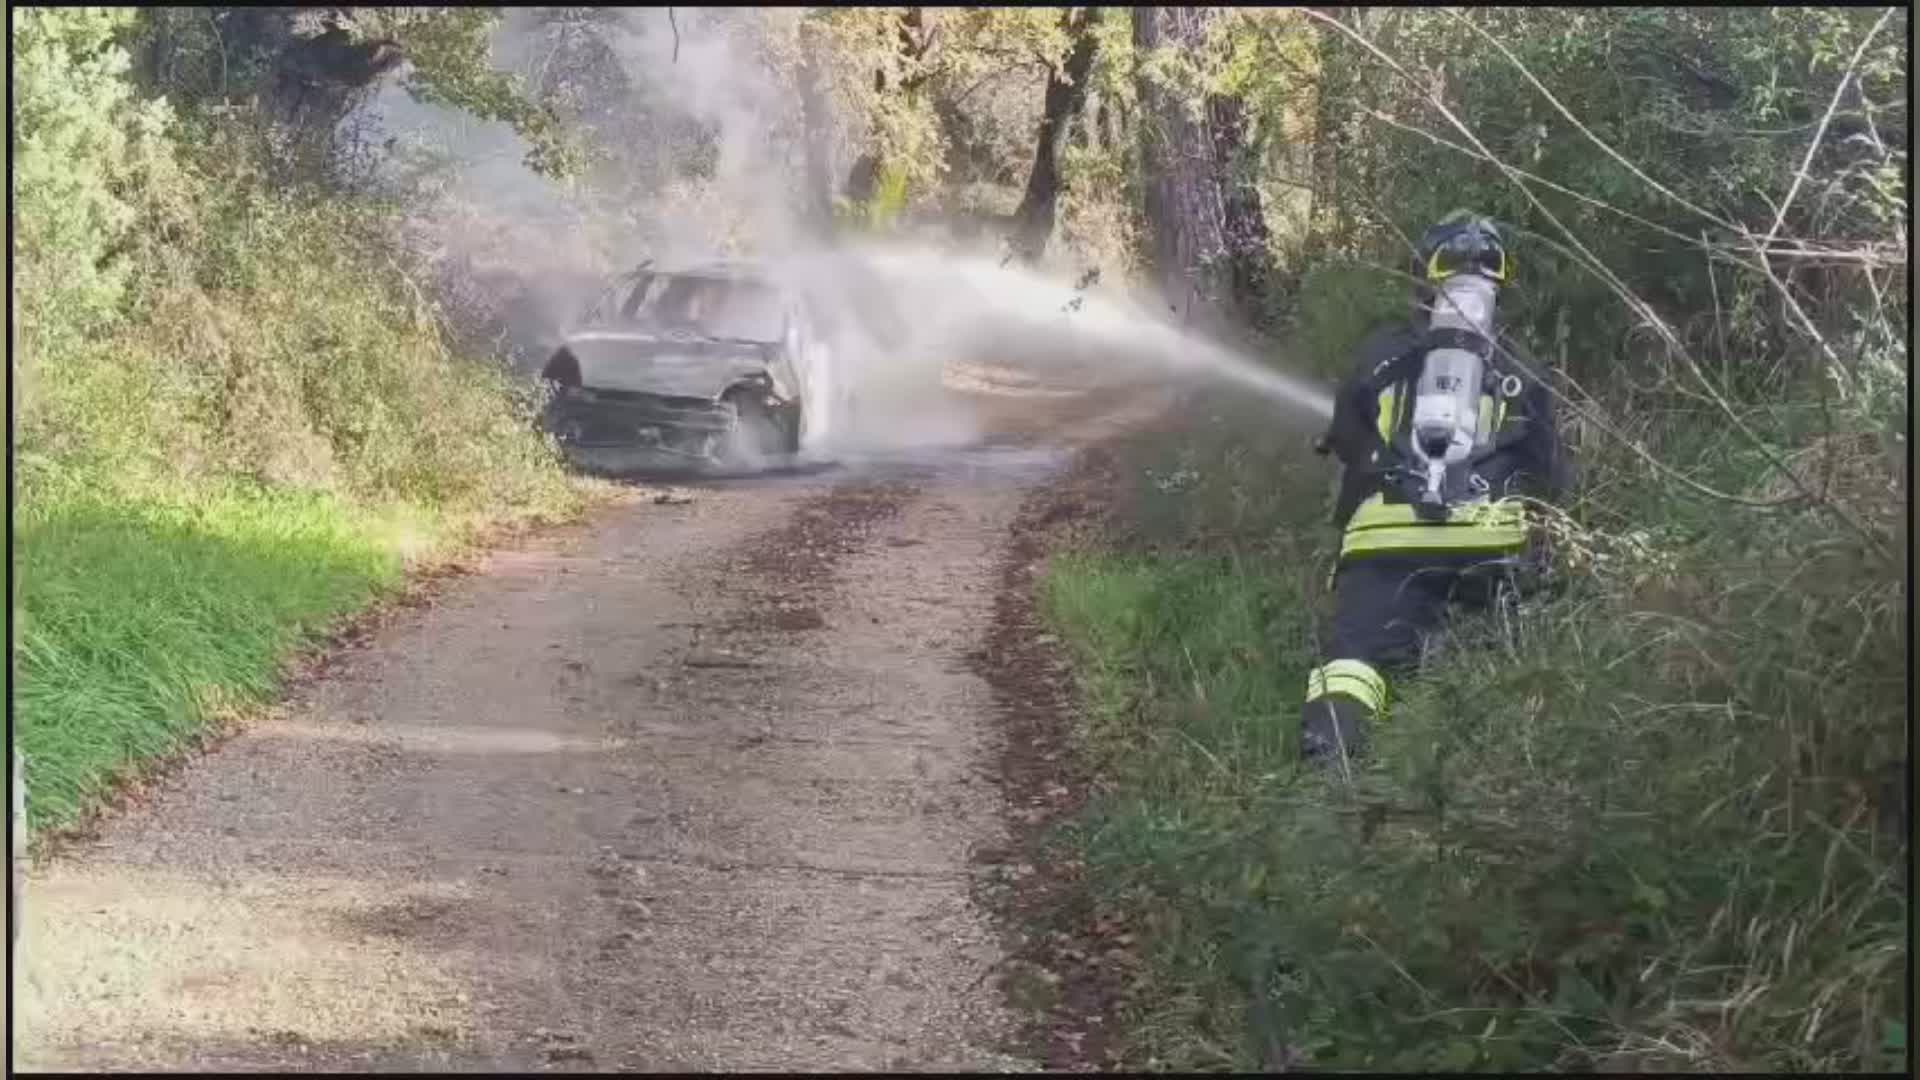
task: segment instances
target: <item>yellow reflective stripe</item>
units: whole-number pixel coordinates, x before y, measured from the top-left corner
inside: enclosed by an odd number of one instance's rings
[[[1332,694],[1339,694],[1351,698],[1376,713],[1383,711],[1387,697],[1387,687],[1384,677],[1370,665],[1358,660],[1336,660],[1309,672],[1306,701],[1313,701]]]
[[[1349,520],[1348,531],[1382,525],[1396,525],[1407,524],[1417,520],[1409,504],[1387,504],[1381,494],[1374,494],[1361,503]]]
[[[1361,503],[1350,520],[1348,531],[1360,531],[1389,526],[1416,525],[1437,529],[1456,528],[1468,525],[1491,528],[1514,527],[1525,529],[1525,507],[1519,499],[1506,499],[1456,507],[1445,521],[1429,522],[1420,519],[1411,503],[1386,503],[1383,495],[1376,493]]]
[[[1360,680],[1345,676],[1329,676],[1326,693],[1330,695],[1343,695],[1361,703],[1370,710],[1377,712],[1381,707],[1369,686]]]
[[[1391,441],[1393,432],[1397,394],[1397,383],[1380,391],[1377,400],[1378,415],[1376,423],[1377,429],[1383,441]]]
[[[1523,548],[1528,538],[1524,506],[1516,499],[1457,507],[1445,521],[1431,522],[1420,520],[1410,504],[1386,504],[1381,496],[1375,495],[1357,509],[1342,540],[1342,555],[1391,551],[1494,551]]]
[[[1476,267],[1477,272],[1498,283],[1506,283],[1509,279],[1510,266],[1507,256],[1502,251],[1500,265],[1496,270],[1481,266]],[[1429,280],[1437,283],[1445,280],[1454,274],[1442,269],[1439,260],[1442,252],[1437,250],[1430,255],[1426,270]]]
[[[1385,704],[1387,689],[1385,679],[1374,667],[1362,661],[1342,659],[1333,661],[1323,666],[1328,693],[1345,693],[1360,700],[1370,708],[1377,711]],[[1360,692],[1356,693],[1348,687],[1357,687]]]
[[[1384,530],[1358,537],[1351,537],[1343,543],[1342,556],[1394,553],[1491,554],[1520,551],[1524,546],[1524,537],[1516,539],[1507,531],[1456,528],[1440,532],[1409,530]]]

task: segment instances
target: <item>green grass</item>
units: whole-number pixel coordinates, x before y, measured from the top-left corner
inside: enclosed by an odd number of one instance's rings
[[[1512,624],[1464,620],[1421,678],[1400,681],[1373,760],[1350,788],[1297,770],[1297,713],[1333,537],[1324,520],[1328,467],[1303,452],[1300,437],[1226,412],[1221,422],[1123,447],[1112,536],[1094,549],[1055,554],[1042,581],[1043,610],[1075,652],[1084,709],[1080,741],[1104,782],[1072,832],[1100,905],[1134,913],[1153,978],[1127,1017],[1134,1060],[1157,1067],[1253,1069],[1287,1060],[1322,1067],[1401,1070],[1598,1068],[1795,1070],[1894,1069],[1904,1060],[1906,921],[1902,846],[1885,823],[1887,765],[1904,755],[1905,642],[1899,584],[1825,519],[1804,511],[1745,517],[1726,507],[1684,512],[1666,496],[1614,484],[1634,463],[1591,452],[1586,471],[1603,492],[1591,517],[1646,525],[1643,537],[1583,532],[1569,547],[1570,588],[1558,600],[1529,602]],[[1679,455],[1698,426],[1674,424],[1667,449]],[[1737,473],[1740,463],[1701,459],[1701,470]]]
[[[90,317],[53,294],[65,267],[101,257],[76,235],[47,233],[20,252],[26,317],[15,342],[15,531],[9,569],[16,623],[14,736],[26,755],[32,821],[37,829],[67,825],[97,806],[117,781],[193,742],[213,719],[271,698],[281,666],[301,643],[398,581],[408,559],[507,520],[565,518],[585,501],[533,424],[538,395],[495,357],[459,354],[451,328],[418,283],[426,276],[394,242],[398,207],[288,178],[268,166],[267,131],[259,119],[200,117],[160,148],[169,163],[122,179],[140,212],[119,225],[125,284]],[[40,183],[92,166],[48,160]]]
[[[18,578],[15,723],[19,748],[28,756],[32,823],[37,830],[69,824],[131,767],[178,750],[202,732],[213,710],[263,701],[274,692],[279,666],[290,650],[400,579],[406,555],[424,550],[445,535],[431,514],[400,507],[376,514],[333,499],[235,487],[197,500],[133,501],[76,497],[20,508],[14,540],[13,574]]]

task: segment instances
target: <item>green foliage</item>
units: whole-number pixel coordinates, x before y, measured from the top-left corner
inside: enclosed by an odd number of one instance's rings
[[[1764,276],[1697,251],[1702,242],[1751,261],[1751,244],[1731,224],[1766,234],[1824,110],[1840,87],[1844,62],[1882,12],[1871,9],[1622,9],[1576,12],[1503,12],[1497,17],[1404,9],[1379,10],[1354,24],[1418,79],[1438,81],[1447,104],[1499,158],[1541,179],[1530,183],[1535,196],[1599,258],[1669,319],[1694,348],[1717,360],[1779,351],[1798,331]],[[1564,332],[1577,346],[1574,375],[1603,375],[1631,346],[1641,320],[1597,276],[1558,249],[1568,241],[1493,164],[1431,141],[1429,134],[1463,147],[1468,141],[1424,101],[1425,85],[1409,85],[1356,43],[1330,31],[1323,33],[1330,115],[1341,122],[1338,196],[1354,234],[1344,239],[1385,269],[1402,266],[1403,240],[1463,201],[1518,227],[1519,287],[1503,305],[1516,325],[1542,341]],[[1814,163],[1818,176],[1788,213],[1782,234],[1845,249],[1887,241],[1889,222],[1905,220],[1904,199],[1873,179],[1905,163],[1904,97],[1905,15],[1899,15],[1870,48]],[[1641,180],[1562,117],[1504,54],[1466,25],[1469,19],[1495,37],[1600,139],[1678,196],[1723,223],[1698,215]],[[1853,270],[1820,270],[1834,316],[1853,304],[1871,307],[1871,290],[1904,289],[1901,273],[1870,287]],[[1787,265],[1774,270],[1806,284],[1813,274]]]
[[[1094,15],[1090,27],[1096,41],[1095,61],[1090,81],[1092,93],[1102,99],[1121,107],[1133,106],[1137,101],[1137,82],[1134,77],[1135,55],[1132,43],[1132,16],[1127,10],[1116,8],[1101,8]]]
[[[882,234],[891,230],[898,221],[907,204],[908,186],[907,170],[897,164],[890,164],[882,168],[876,181],[873,196],[864,200],[836,200],[837,218],[844,227],[871,234]]]
[[[850,135],[850,157],[869,156],[880,165],[877,174],[900,172],[921,207],[967,205],[969,188],[983,183],[1000,189],[1009,203],[1016,202],[1033,164],[1034,132],[1048,75],[1061,67],[1072,44],[1059,8],[963,8],[812,8],[802,30],[832,62],[826,65],[833,110]],[[1110,73],[1094,81],[1112,84]]]
[[[142,78],[184,115],[218,115],[236,108],[278,108],[289,121],[275,154],[297,172],[311,174],[340,164],[331,158],[342,149],[334,127],[357,96],[395,60],[406,60],[404,88],[417,100],[463,110],[476,117],[510,124],[530,146],[525,164],[542,175],[569,180],[585,169],[586,151],[578,135],[517,76],[493,67],[491,41],[502,20],[502,9],[485,7],[215,8],[154,8],[141,11],[137,31],[147,52]],[[319,148],[319,155],[304,158],[290,151],[295,147]]]
[[[1279,48],[1220,70],[1285,131],[1303,77],[1318,91],[1309,160],[1314,197],[1336,199],[1295,298],[1291,355],[1329,381],[1345,373],[1361,336],[1407,310],[1406,238],[1462,202],[1514,224],[1521,283],[1502,297],[1501,312],[1567,375],[1561,420],[1584,481],[1554,530],[1564,593],[1531,601],[1505,622],[1458,622],[1417,678],[1399,680],[1371,762],[1350,786],[1295,771],[1297,710],[1334,537],[1322,522],[1331,476],[1300,462],[1300,440],[1246,415],[1133,445],[1122,459],[1111,548],[1053,562],[1045,583],[1048,615],[1076,647],[1089,754],[1107,785],[1073,830],[1098,901],[1138,920],[1154,974],[1126,1016],[1138,1062],[1192,1068],[1853,1070],[1898,1068],[1904,1053],[1905,592],[1898,579],[1911,525],[1904,501],[1906,316],[1884,301],[1904,288],[1904,199],[1877,178],[1906,162],[1902,14],[1867,51],[1779,234],[1841,255],[1824,267],[1778,255],[1763,273],[1738,225],[1764,235],[1793,187],[1811,136],[1878,10],[1655,10],[1472,14],[1608,143],[1674,192],[1664,195],[1569,125],[1507,58],[1454,13],[1372,8],[1343,18],[1428,85],[1408,86],[1344,36],[1325,34],[1314,66]],[[1497,156],[1604,206],[1535,183],[1536,196],[1675,332],[1697,372],[1566,248],[1568,239],[1496,168],[1419,134],[1467,143],[1421,99],[1431,84]],[[1786,288],[1812,326],[1781,302]]]
[[[478,118],[508,123],[530,144],[526,165],[539,174],[555,177],[576,177],[586,165],[586,151],[551,107],[536,100],[516,75],[493,69],[490,56],[491,36],[500,23],[501,9],[481,7],[371,8],[353,11],[349,29],[363,39],[392,39],[412,63],[405,85],[416,100],[465,110]]]
[[[1904,752],[1904,602],[1817,513],[1767,514],[1701,505],[1658,486],[1628,483],[1639,463],[1622,451],[1588,460],[1595,515],[1635,526],[1562,537],[1568,593],[1527,603],[1510,622],[1461,619],[1420,678],[1400,680],[1372,762],[1352,786],[1298,771],[1292,744],[1331,547],[1322,470],[1261,418],[1221,406],[1211,434],[1145,440],[1122,449],[1115,513],[1127,539],[1114,549],[1055,556],[1044,578],[1045,612],[1074,648],[1086,715],[1080,731],[1103,785],[1073,833],[1099,904],[1129,911],[1141,929],[1153,977],[1126,1009],[1136,1064],[1248,1070],[1283,1063],[1372,1070],[1699,1069],[1818,1071],[1897,1068],[1906,917],[1892,763]],[[1740,443],[1679,416],[1660,422],[1660,457],[1720,482],[1757,472]],[[1892,463],[1859,446],[1833,465],[1840,484],[1887,477]],[[1878,489],[1882,529],[1901,528],[1898,487]]]
[[[234,477],[377,499],[402,498],[455,509],[549,499],[556,489],[547,454],[531,430],[530,401],[516,405],[503,369],[457,358],[448,351],[434,316],[382,246],[380,210],[314,196],[202,179],[194,248],[174,251],[146,266],[136,319],[70,353],[34,351],[24,357],[34,391],[21,401],[20,443],[37,460],[90,471],[101,482],[123,487]],[[212,141],[210,154],[245,155],[247,142],[232,131]]]
[[[1068,145],[1062,154],[1059,229],[1062,245],[1116,281],[1129,281],[1141,262],[1137,171],[1123,149],[1113,146]]]
[[[138,188],[166,168],[168,111],[163,101],[138,102],[125,78],[130,58],[114,37],[132,21],[130,10],[96,8],[22,8],[11,11],[14,250],[21,344],[28,350],[63,343],[98,329],[117,314],[131,269],[127,249],[140,215]]]
[[[1293,330],[1294,351],[1305,361],[1306,370],[1332,384],[1350,375],[1355,351],[1366,336],[1380,325],[1408,317],[1412,304],[1407,287],[1385,276],[1372,266],[1344,260],[1330,259],[1316,263],[1301,282]]]
[[[1310,109],[1320,72],[1312,24],[1296,10],[1242,8],[1234,9],[1213,28],[1214,46],[1222,58],[1212,86],[1215,92],[1242,97],[1255,117],[1253,149],[1262,156],[1311,139],[1313,118]]]
[[[79,489],[22,503],[15,536],[17,651],[16,738],[27,761],[34,831],[66,824],[109,792],[112,780],[189,745],[222,710],[262,701],[275,689],[279,661],[293,648],[398,578],[403,552],[435,540],[438,526],[400,510],[373,514],[335,499],[237,487],[190,499],[128,500]]]
[[[1904,197],[1880,178],[1905,168],[1904,12],[1867,49],[1781,228],[1771,266],[1755,266],[1750,238],[1771,228],[1852,57],[1880,10],[1666,10],[1474,14],[1371,8],[1342,18],[1415,77],[1411,86],[1346,37],[1326,32],[1312,64],[1279,27],[1234,26],[1224,57],[1162,57],[1160,74],[1189,91],[1232,85],[1276,131],[1300,130],[1300,89],[1315,90],[1311,146],[1293,156],[1269,143],[1266,165],[1330,201],[1293,303],[1291,355],[1329,381],[1345,373],[1361,336],[1407,310],[1406,238],[1463,202],[1514,225],[1521,283],[1501,298],[1507,321],[1565,372],[1561,420],[1584,481],[1554,531],[1566,591],[1499,622],[1457,623],[1420,676],[1395,684],[1393,711],[1354,786],[1295,772],[1297,710],[1334,537],[1323,521],[1331,472],[1301,464],[1303,438],[1202,403],[1212,422],[1142,442],[1123,454],[1109,547],[1055,560],[1044,583],[1048,612],[1079,655],[1087,750],[1105,785],[1073,832],[1099,904],[1131,912],[1153,972],[1126,1015],[1136,1062],[1190,1068],[1841,1070],[1898,1068],[1904,1052],[1905,593],[1897,574],[1907,548],[1905,314],[1884,301],[1904,289]],[[1428,138],[1468,143],[1423,100],[1431,85],[1496,156],[1532,174],[1537,198],[1673,330],[1697,371],[1568,249],[1568,238],[1495,167]],[[1664,194],[1579,133],[1467,19],[1485,27],[1603,140],[1673,192]],[[1834,253],[1830,264],[1786,253],[1801,243]]]
[[[1081,138],[1068,142],[1061,159],[1062,189],[1058,215],[1061,246],[1085,265],[1100,268],[1105,281],[1131,281],[1143,264],[1142,193],[1138,148],[1134,142],[1137,102],[1130,14],[1126,9],[1102,8],[1093,15],[1089,29],[1095,40],[1094,62],[1089,78],[1089,99],[1081,120]]]
[[[812,29],[836,61],[826,74],[834,108],[856,132],[856,153],[870,154],[882,170],[897,169],[914,188],[931,187],[944,169],[945,139],[929,97],[918,90],[930,76],[937,59],[931,49],[918,54],[902,44],[904,8],[849,8],[818,9],[812,13]]]
[[[238,109],[221,118],[199,110],[171,129],[162,103],[142,100],[110,35],[129,20],[85,8],[14,11],[18,302],[14,456],[18,525],[9,571],[20,625],[15,725],[27,753],[36,822],[67,823],[140,761],[178,749],[218,710],[263,699],[287,650],[394,579],[403,563],[487,520],[568,513],[579,499],[532,423],[534,401],[497,363],[454,356],[439,319],[390,245],[391,209],[276,177],[271,149],[282,132]]]

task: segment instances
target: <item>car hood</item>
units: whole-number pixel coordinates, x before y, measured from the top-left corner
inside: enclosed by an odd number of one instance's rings
[[[565,338],[565,346],[578,362],[582,386],[593,389],[616,390],[674,396],[715,398],[744,377],[768,374],[781,396],[793,396],[793,386],[779,347],[771,343],[612,329],[578,330]]]

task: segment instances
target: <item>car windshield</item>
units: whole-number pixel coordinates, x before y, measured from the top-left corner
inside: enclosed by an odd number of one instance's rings
[[[762,284],[711,277],[649,275],[638,283],[624,313],[631,320],[670,329],[689,330],[706,336],[768,342],[780,340],[785,326],[778,292]]]

